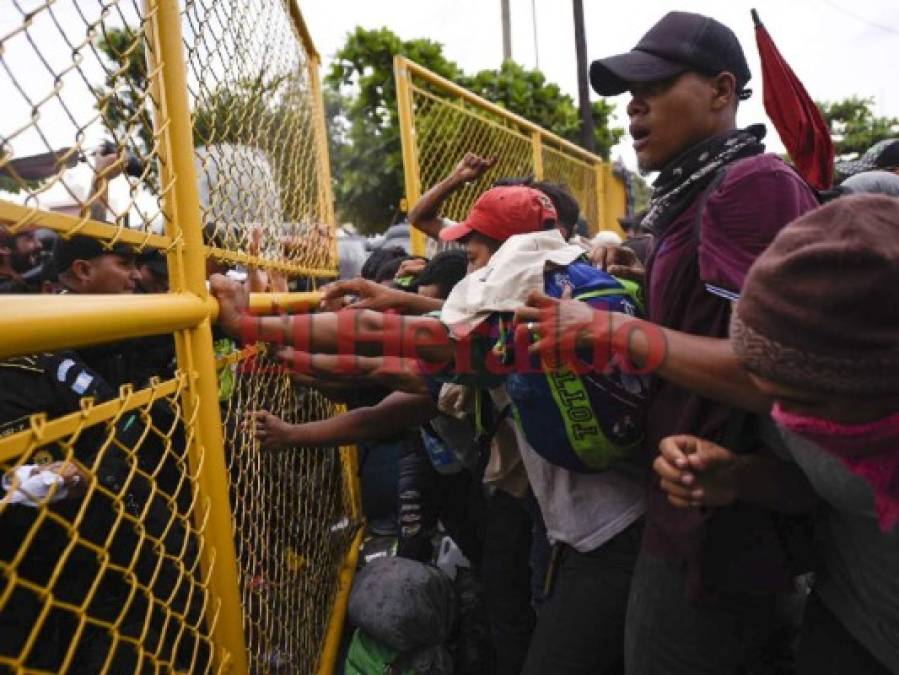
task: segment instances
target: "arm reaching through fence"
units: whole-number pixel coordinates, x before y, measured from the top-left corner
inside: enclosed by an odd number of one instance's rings
[[[323,304],[330,306],[340,306],[340,299],[355,295],[358,299],[346,306],[350,309],[368,309],[380,311],[395,310],[404,314],[424,314],[431,311],[440,310],[443,304],[443,300],[388,287],[370,280],[356,278],[336,282],[329,284],[323,288]]]
[[[353,443],[363,440],[372,440],[389,438],[410,428],[428,421],[438,414],[436,404],[429,395],[395,392],[374,406],[359,408],[328,419],[302,424],[289,424],[267,411],[253,411],[247,413],[246,422],[253,427],[254,434],[264,450],[282,449],[292,447],[329,447]]]
[[[289,367],[293,381],[298,384],[322,390],[325,395],[340,394],[335,390],[346,389],[356,393],[360,387],[379,385],[397,391],[402,391],[414,394],[427,394],[429,390],[417,361],[412,359],[391,359],[388,364],[383,357],[369,357],[353,355],[313,354],[289,348],[278,350],[277,358]]]
[[[364,356],[407,357],[418,358],[433,364],[448,364],[456,354],[445,326],[437,319],[427,317],[403,316],[367,310],[353,310],[284,316],[253,316],[247,313],[248,293],[242,285],[221,275],[213,275],[210,280],[210,290],[219,303],[218,322],[225,331],[246,343],[265,342],[295,347],[305,352],[331,354],[356,354]]]

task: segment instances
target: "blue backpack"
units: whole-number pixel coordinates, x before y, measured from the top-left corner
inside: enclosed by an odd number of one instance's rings
[[[616,462],[632,458],[643,441],[643,412],[648,390],[648,378],[624,372],[614,358],[601,373],[591,369],[580,374],[564,368],[552,370],[540,367],[539,356],[533,355],[530,373],[513,372],[505,377],[505,386],[511,401],[515,420],[530,445],[547,461],[575,472],[588,473],[603,471]],[[552,297],[561,297],[566,287],[572,288],[572,297],[604,310],[624,313],[637,317],[643,315],[637,285],[614,277],[583,262],[577,262],[545,273],[545,292]],[[498,335],[493,351],[504,352],[507,364],[513,350],[510,314],[491,316],[489,332]],[[577,354],[586,365],[590,363],[590,354]]]

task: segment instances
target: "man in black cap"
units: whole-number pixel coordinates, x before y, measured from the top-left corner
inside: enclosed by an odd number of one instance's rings
[[[108,248],[98,240],[82,235],[76,235],[67,239],[60,237],[53,252],[53,262],[58,272],[58,280],[63,293],[84,294],[131,294],[137,290],[141,277],[136,265],[136,253],[132,247],[123,243],[117,243]],[[173,374],[174,344],[170,336],[152,336],[78,349],[79,356],[91,367],[100,373],[115,391],[123,384],[132,384],[137,388],[145,386],[151,377],[156,376],[166,379]]]
[[[645,286],[650,334],[663,335],[664,354],[652,353],[650,341],[612,342],[632,331],[619,329],[632,318],[591,309],[576,301],[533,297],[532,308],[518,313],[521,321],[541,319],[542,334],[570,331],[584,344],[618,344],[637,363],[658,362],[647,407],[645,452],[653,459],[666,435],[689,433],[730,443],[743,451],[738,477],[760,493],[766,485],[777,496],[787,494],[777,488],[797,478],[795,467],[758,452],[762,446],[747,430],[752,416],[742,409],[765,413],[770,404],[741,369],[726,341],[733,294],[739,293],[749,267],[783,226],[817,204],[814,194],[795,171],[774,155],[764,153],[762,125],[739,129],[735,124],[739,101],[748,97],[750,73],[739,42],[731,30],[708,16],[672,11],[655,24],[630,52],[593,62],[590,74],[594,89],[601,95],[631,94],[627,109],[639,167],[646,172],[659,172],[642,226],[656,238],[646,265]],[[675,509],[655,482],[649,492],[644,538],[633,576],[627,610],[625,657],[630,675],[724,674],[742,672],[756,662],[771,632],[776,595],[790,588],[793,572],[772,510],[742,501],[707,509]],[[543,672],[561,672],[554,663],[571,663],[572,644],[588,643],[596,626],[586,621],[570,628],[545,657]],[[600,260],[612,274],[642,271],[634,255],[626,249],[610,248]],[[564,668],[565,673],[598,672],[588,661]]]
[[[138,255],[136,263],[139,276],[138,291],[142,293],[166,293],[169,287],[167,261],[158,249],[149,249]]]
[[[128,244],[117,243],[107,249],[99,240],[82,235],[76,235],[67,239],[62,237],[58,240],[53,252],[53,261],[58,274],[59,281],[66,292],[89,294],[114,294],[134,292],[140,277],[135,264],[135,252]]]

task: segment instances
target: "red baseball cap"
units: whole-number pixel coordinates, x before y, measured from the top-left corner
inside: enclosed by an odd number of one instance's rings
[[[537,189],[524,186],[502,186],[490,189],[479,197],[472,207],[465,221],[443,228],[440,232],[440,239],[444,241],[455,241],[475,231],[499,241],[504,241],[513,235],[534,232],[546,229],[547,223],[557,223],[557,213],[549,197]]]

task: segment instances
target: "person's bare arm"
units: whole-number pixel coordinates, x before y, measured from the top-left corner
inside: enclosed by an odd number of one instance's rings
[[[353,443],[363,440],[374,440],[388,438],[428,421],[438,414],[436,405],[430,396],[395,391],[374,406],[355,409],[328,419],[297,425],[291,425],[265,411],[255,411],[247,414],[248,422],[254,425],[254,433],[264,449],[276,449],[290,447],[328,447]]]
[[[496,158],[485,159],[473,153],[467,153],[448,176],[425,192],[408,213],[408,219],[411,225],[420,230],[433,239],[437,239],[443,224],[439,209],[449,196],[469,182],[479,178],[496,163]]]
[[[356,392],[362,387],[377,385],[383,386],[393,390],[416,394],[427,394],[429,391],[427,383],[416,360],[407,358],[391,359],[350,355],[312,354],[295,350],[290,347],[278,351],[278,358],[289,367],[294,381],[300,384],[317,388],[339,396],[341,391],[333,391],[334,387]]]
[[[439,365],[451,362],[456,350],[449,339],[447,329],[439,320],[427,317],[403,316],[366,310],[345,310],[334,313],[329,312],[278,316],[252,316],[247,313],[248,293],[242,285],[221,275],[213,275],[210,279],[210,291],[217,300],[219,309],[218,322],[225,331],[246,343],[265,342],[294,347],[304,352],[334,354],[415,358]]]
[[[773,401],[756,387],[734,353],[729,340],[725,338],[713,338],[693,335],[657,326],[619,314],[614,314],[612,323],[616,326],[613,333],[613,349],[625,354],[629,348],[635,364],[649,364],[655,357],[653,353],[657,348],[658,341],[646,337],[653,331],[661,334],[663,345],[662,359],[654,373],[674,384],[704,397],[716,400],[753,413],[764,414],[769,413]],[[639,330],[634,332],[632,338],[628,340],[628,330],[619,328],[631,321],[638,321]]]
[[[330,283],[323,288],[323,303],[327,306],[342,306],[341,299],[351,295],[359,298],[345,307],[352,309],[368,309],[382,311],[394,310],[402,314],[418,315],[441,309],[445,301],[391,288],[367,279],[358,278]]]
[[[528,300],[528,306],[518,311],[515,318],[520,322],[539,322],[540,339],[531,349],[551,356],[568,341],[582,348],[600,350],[625,357],[638,368],[698,394],[755,413],[768,413],[773,402],[757,389],[735,356],[728,340],[693,335],[661,327],[646,321],[622,314],[595,309],[580,301],[550,298],[541,293],[533,293]]]

